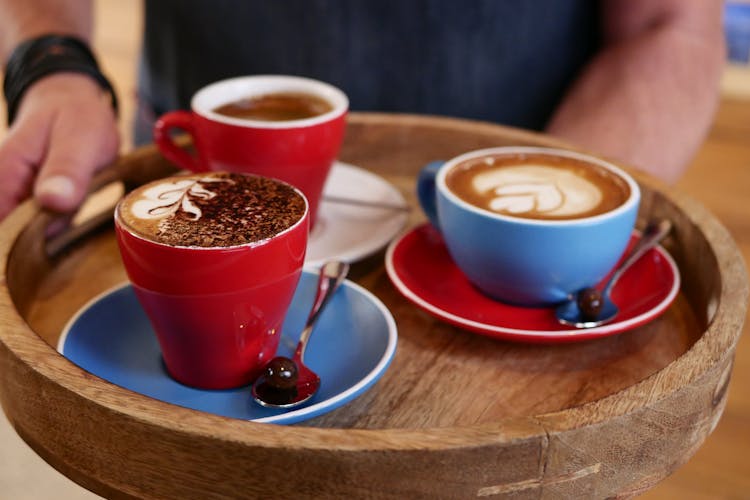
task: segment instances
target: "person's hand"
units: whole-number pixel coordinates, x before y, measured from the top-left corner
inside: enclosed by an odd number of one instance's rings
[[[119,136],[116,119],[109,96],[89,76],[73,73],[57,73],[41,79],[30,87],[22,98],[15,120],[0,146],[0,220],[32,194],[41,206],[58,212],[72,212],[82,202],[93,173],[113,160],[119,149]]]

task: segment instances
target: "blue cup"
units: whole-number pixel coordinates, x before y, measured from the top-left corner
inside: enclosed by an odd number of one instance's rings
[[[423,210],[431,222],[441,233],[452,259],[471,283],[488,296],[504,302],[527,306],[548,306],[562,301],[579,290],[600,282],[616,264],[626,248],[633,230],[640,202],[640,190],[633,178],[615,165],[595,157],[561,149],[530,147],[501,147],[475,151],[461,155],[446,162],[433,162],[422,169],[417,182],[417,194]],[[446,184],[446,175],[464,162],[488,156],[527,154],[553,155],[603,167],[622,179],[630,189],[626,202],[607,212],[592,216],[559,220],[533,219],[500,214],[468,203],[451,191]]]

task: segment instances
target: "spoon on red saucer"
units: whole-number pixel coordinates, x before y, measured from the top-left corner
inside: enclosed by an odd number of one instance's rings
[[[663,219],[649,224],[643,232],[641,238],[627,257],[616,269],[601,291],[593,287],[584,288],[576,294],[571,296],[556,308],[555,313],[558,321],[562,324],[582,328],[593,328],[612,321],[620,311],[611,299],[610,293],[614,285],[627,269],[636,262],[649,250],[654,247],[670,232],[672,225],[669,220]]]
[[[318,280],[316,295],[306,323],[301,333],[300,338],[292,358],[278,356],[270,360],[252,386],[252,395],[256,402],[265,407],[280,408],[290,408],[298,406],[311,398],[317,391],[320,385],[320,377],[304,364],[304,354],[314,326],[322,311],[347,275],[350,266],[346,263],[337,261],[331,261],[326,263],[321,267]]]

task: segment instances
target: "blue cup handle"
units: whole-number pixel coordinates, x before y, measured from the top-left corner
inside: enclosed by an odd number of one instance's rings
[[[444,164],[444,161],[433,161],[424,166],[420,172],[417,179],[417,195],[420,206],[434,228],[440,230],[437,212],[437,196],[435,179],[439,170]]]

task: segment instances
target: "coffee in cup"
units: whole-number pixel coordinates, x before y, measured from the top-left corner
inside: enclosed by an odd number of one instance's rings
[[[291,186],[264,177],[227,173],[205,173],[166,179],[138,188],[123,200],[119,208],[119,216],[123,225],[142,238],[168,245],[186,247],[229,247],[261,242],[282,232],[300,221],[306,210],[305,199]]]
[[[300,276],[304,261],[309,227],[309,209],[304,195],[297,189],[281,181],[260,176],[223,172],[206,172],[157,180],[136,189],[120,201],[115,211],[115,225],[122,260],[137,297],[153,325],[168,372],[177,380],[189,386],[218,389],[241,386],[252,381],[277,350],[283,320]]]
[[[226,171],[250,173],[280,179],[299,188],[305,195],[310,206],[311,223],[315,220],[324,185],[343,140],[349,100],[342,91],[324,82],[301,77],[278,75],[259,75],[232,78],[213,83],[199,90],[192,98],[190,111],[180,110],[167,113],[157,119],[154,129],[154,140],[165,158],[182,168],[195,172],[208,171]],[[172,133],[181,129],[191,137],[195,147],[195,156],[175,142]]]
[[[417,187],[421,206],[432,223],[441,233],[451,257],[469,281],[486,294],[501,301],[530,306],[554,304],[583,288],[591,286],[602,280],[618,261],[627,246],[634,226],[640,200],[640,191],[636,182],[622,169],[600,158],[562,149],[527,147],[501,147],[470,152],[443,163],[431,163],[421,172]]]
[[[322,115],[331,111],[334,107],[328,100],[312,94],[287,92],[289,93],[273,93],[247,97],[219,106],[212,111],[218,114],[239,119],[251,120],[272,121],[302,120]]]
[[[630,194],[630,187],[623,178],[598,164],[572,157],[541,153],[527,154],[520,153],[515,155],[498,154],[469,159],[456,165],[446,176],[446,187],[459,198],[481,209],[507,216],[541,220],[565,220],[591,217],[608,212],[625,203]]]

